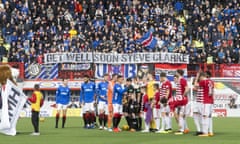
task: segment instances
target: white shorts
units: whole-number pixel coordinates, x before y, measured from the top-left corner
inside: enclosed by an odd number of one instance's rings
[[[211,117],[212,115],[212,109],[213,105],[211,104],[202,104],[202,111],[201,109],[202,114],[201,112],[202,116],[204,116]]]
[[[160,118],[161,114],[161,110],[156,108],[153,108],[153,118]]]
[[[197,113],[201,114],[202,107],[202,103],[198,102],[194,102],[193,105],[193,113]]]
[[[185,115],[186,111],[186,106],[178,106],[180,107],[176,107],[178,108],[176,109],[178,114],[181,115]]]
[[[94,103],[93,102],[91,103],[85,103],[83,106],[83,113],[87,112],[91,112],[95,110],[94,107]]]
[[[119,104],[113,104],[113,114],[116,113],[122,114],[123,106]]]
[[[57,110],[66,110],[68,106],[67,104],[57,104]]]
[[[98,114],[100,114],[100,110],[102,110],[106,113],[104,114],[108,114],[108,105],[105,103],[107,102],[99,101],[98,106]]]
[[[161,107],[161,112],[168,113],[170,113],[170,109],[169,105],[165,106],[165,108],[162,104]]]

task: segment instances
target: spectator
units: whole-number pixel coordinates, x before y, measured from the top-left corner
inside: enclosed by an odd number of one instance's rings
[[[154,0],[150,1],[125,0],[119,1],[85,0],[79,1],[75,0],[55,1],[34,1],[30,0],[20,1],[16,1],[4,0],[0,6],[0,20],[3,42],[10,44],[9,53],[9,61],[26,61],[31,62],[40,61],[37,55],[49,52],[80,52],[82,51],[89,52],[93,50],[97,52],[114,52],[123,53],[150,52],[152,51],[184,53],[190,54],[191,63],[206,62],[206,56],[212,57],[213,63],[238,63],[239,59],[239,50],[240,13],[239,9],[240,5],[237,0],[229,2],[221,1],[196,1],[192,0],[188,1],[176,1],[172,0],[164,1],[158,1]],[[158,42],[155,49],[146,49],[141,45],[134,42],[139,38],[148,30],[152,31]],[[203,43],[202,51],[195,50],[195,42]],[[31,47],[36,50],[30,52]],[[205,60],[199,60],[204,57]]]

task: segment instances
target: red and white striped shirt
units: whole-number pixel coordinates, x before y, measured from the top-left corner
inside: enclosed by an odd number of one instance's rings
[[[195,98],[196,102],[202,103],[203,101],[203,88],[202,87],[198,87],[197,89],[196,96]]]
[[[177,84],[176,93],[175,102],[176,100],[176,105],[182,106],[180,105],[186,105],[188,103],[188,99],[186,95],[184,95],[185,89],[185,88],[187,85],[187,81],[183,78],[179,79],[179,80]]]
[[[168,99],[169,100],[172,96],[172,87],[171,82],[167,80],[168,81],[163,82],[161,86],[160,93],[160,99],[162,99],[164,97]],[[167,96],[167,91],[169,91],[169,93]]]

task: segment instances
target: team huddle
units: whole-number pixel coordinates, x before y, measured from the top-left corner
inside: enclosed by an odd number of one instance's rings
[[[119,124],[123,116],[126,120],[127,126],[130,131],[135,131],[148,132],[152,131],[156,133],[172,133],[172,117],[174,117],[178,125],[178,131],[173,134],[180,135],[188,133],[189,131],[187,124],[186,117],[190,110],[188,103],[188,94],[190,89],[186,80],[183,76],[184,72],[183,70],[177,70],[174,79],[176,87],[174,91],[172,84],[168,79],[166,73],[162,72],[160,75],[160,82],[156,82],[152,74],[147,74],[146,79],[140,80],[137,78],[129,78],[125,80],[122,75],[113,74],[110,81],[109,79],[109,75],[105,74],[102,81],[96,84],[95,82],[90,80],[89,76],[84,76],[84,82],[81,84],[80,97],[79,101],[82,109],[82,113],[85,129],[96,128],[97,118],[98,115],[98,128],[115,132],[120,132]],[[193,106],[193,116],[197,131],[195,135],[202,136],[213,136],[212,121],[212,111],[214,88],[214,84],[210,77],[210,72],[199,72],[196,77],[193,85],[196,90],[196,100]],[[55,127],[58,128],[58,124],[61,110],[62,110],[62,128],[64,128],[66,120],[67,106],[70,100],[70,89],[67,85],[67,80],[63,80],[63,85],[59,86],[56,92],[56,102],[57,106],[56,123]]]

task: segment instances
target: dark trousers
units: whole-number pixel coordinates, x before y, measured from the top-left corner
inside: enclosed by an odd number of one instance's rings
[[[39,131],[39,112],[35,111],[32,111],[32,119],[31,117],[33,128],[34,126],[34,132],[38,133]]]

